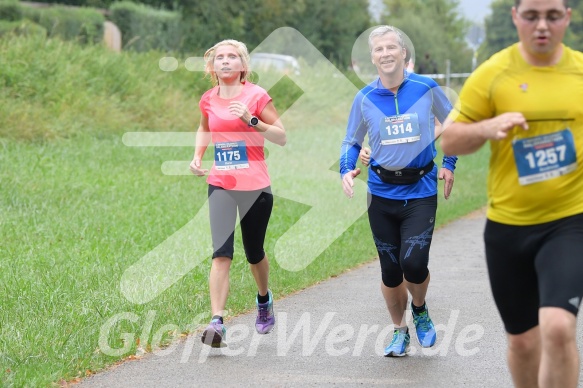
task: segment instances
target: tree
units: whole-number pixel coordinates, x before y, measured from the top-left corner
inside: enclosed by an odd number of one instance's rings
[[[433,69],[435,60],[438,72],[445,72],[446,61],[451,60],[451,72],[466,72],[471,70],[472,62],[472,52],[465,41],[465,36],[470,23],[461,16],[458,11],[459,2],[455,0],[384,0],[388,13],[381,18],[386,23],[394,26],[402,30],[409,37],[413,44],[415,53],[415,64],[425,69]]]
[[[370,18],[368,12],[368,0],[337,0],[333,1],[319,0],[214,0],[210,1],[200,0],[142,0],[138,2],[152,7],[179,11],[182,15],[182,51],[189,55],[200,56],[208,48],[217,42],[226,39],[235,39],[246,43],[250,52],[274,31],[280,27],[293,27],[302,33],[326,58],[344,67],[351,63],[351,49],[357,37],[370,26]],[[48,3],[57,2],[73,5],[108,8],[114,0],[40,0]],[[287,47],[283,44],[277,49],[284,54],[296,54],[286,52]]]
[[[515,27],[512,21],[511,13],[511,9],[514,4],[514,0],[495,0],[491,5],[491,14],[485,19],[486,36],[485,40],[478,52],[478,62],[482,62],[487,59],[493,54],[510,45],[517,42],[518,38]]]
[[[202,55],[204,51],[219,41],[226,39],[233,39],[244,41],[246,30],[246,25],[250,22],[244,18],[244,10],[240,6],[245,3],[228,0],[201,1],[197,0],[181,0],[180,6],[186,33],[183,46],[185,51],[193,55]]]
[[[334,1],[316,0],[305,0],[305,6],[301,13],[293,20],[291,20],[289,26],[297,29],[328,59],[344,67],[351,63],[352,48],[358,36],[370,26],[370,18],[368,12],[368,0],[338,0]]]
[[[244,2],[245,12],[245,18],[248,22],[245,30],[245,40],[251,47],[255,47],[268,37],[272,32],[281,27],[287,26],[291,26],[298,17],[305,12],[306,5],[304,0],[297,0],[292,2],[284,0],[249,0]]]
[[[104,9],[108,9],[114,2],[120,0],[39,0],[35,2],[40,3],[66,5],[89,7]],[[179,5],[180,1],[168,0],[142,0],[135,3],[143,4],[155,8],[159,9],[172,10],[176,10]]]
[[[291,2],[284,0],[250,0],[246,1],[224,0],[215,0],[211,3],[198,0],[181,0],[181,7],[188,32],[185,46],[190,52],[200,55],[204,48],[208,48],[217,41],[228,38],[244,41],[251,51],[279,27],[289,26],[298,30],[327,58],[343,67],[349,64],[352,46],[360,33],[369,27],[370,21],[367,10],[368,0],[338,0],[334,2],[319,0],[298,0]],[[288,47],[283,43],[275,52],[300,56],[301,52],[288,52]]]
[[[568,32],[565,38],[565,43],[576,50],[583,51],[583,0],[569,0],[568,5],[572,9],[571,20]]]

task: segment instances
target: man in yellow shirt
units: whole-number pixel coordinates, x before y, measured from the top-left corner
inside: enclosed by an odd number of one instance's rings
[[[576,341],[576,321],[583,294],[583,53],[572,50],[562,43],[572,16],[566,0],[516,0],[511,13],[520,41],[494,55],[474,72],[462,89],[456,113],[442,135],[441,145],[445,154],[458,155],[473,153],[489,141],[491,149],[488,180],[488,210],[484,236],[488,269],[493,295],[508,336],[508,361],[514,384],[518,387],[576,387],[579,379],[579,357]]]

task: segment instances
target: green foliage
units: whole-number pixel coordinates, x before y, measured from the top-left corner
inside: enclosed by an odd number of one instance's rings
[[[303,90],[292,81],[288,76],[284,76],[274,85],[269,89],[268,93],[272,98],[274,105],[277,110],[279,115],[281,116],[304,94]]]
[[[11,32],[18,35],[42,35],[52,37],[57,37],[67,40],[75,40],[81,43],[100,43],[103,39],[103,24],[105,20],[104,16],[96,10],[87,8],[74,8],[58,6],[54,7],[49,7],[35,8],[27,6],[22,6],[17,2],[11,0],[0,2],[0,21],[19,21],[26,17],[26,21],[9,24],[3,22],[0,28],[2,33]]]
[[[303,15],[306,10],[306,4],[305,0],[300,0],[291,2],[284,0],[249,0],[240,5],[244,7],[243,11],[245,24],[244,39],[250,46],[255,47],[268,37],[272,32],[281,27],[293,26],[295,20],[300,19],[299,15]]]
[[[451,72],[466,72],[471,70],[471,63],[472,53],[464,38],[470,23],[458,15],[458,0],[432,0],[428,1],[416,0],[385,0],[388,12],[380,21],[384,24],[393,25],[406,33],[414,45],[416,66],[428,69],[433,67],[431,61],[436,61],[438,72],[444,73],[446,69],[446,61],[451,60]]]
[[[23,7],[22,10],[25,17],[44,27],[47,31],[48,37],[58,37],[65,40],[75,40],[81,43],[100,43],[103,39],[103,26],[105,19],[103,15],[94,9],[84,8],[71,8],[60,6],[45,8],[37,8]]]
[[[103,9],[107,9],[118,0],[39,0],[35,3],[52,4],[50,5],[65,4],[75,6],[91,7]],[[158,9],[175,10],[180,6],[181,1],[171,0],[143,0],[139,3]]]
[[[0,20],[9,21],[17,21],[22,19],[22,10],[20,4],[15,0],[2,0],[0,3]]]
[[[92,132],[97,136],[123,132],[138,127],[144,130],[171,131],[192,130],[198,122],[197,98],[209,85],[200,73],[189,72],[182,66],[174,72],[162,72],[159,67],[159,59],[165,57],[163,53],[154,51],[140,55],[134,52],[115,53],[98,44],[85,47],[55,39],[12,38],[0,40],[0,69],[0,137],[19,139],[37,140],[72,136],[78,132]]]
[[[224,39],[235,39],[245,42],[250,50],[257,46],[278,28],[288,26],[298,30],[328,59],[344,67],[350,63],[352,46],[360,33],[368,28],[370,24],[367,0],[339,0],[332,2],[317,0],[302,0],[291,2],[284,0],[250,0],[246,1],[216,0],[212,1],[184,0],[173,2],[152,0],[136,3],[125,1],[111,3],[109,17],[121,30],[124,48],[142,52],[148,50],[177,51],[198,56],[217,42]],[[69,40],[78,28],[68,16],[60,13],[58,19],[52,7],[42,9],[26,9],[28,17],[45,27],[51,37],[59,35]],[[103,6],[109,3],[105,0],[67,0],[67,4],[86,6]],[[176,10],[170,11],[157,9],[153,7]],[[285,47],[281,47],[280,52],[285,53]],[[144,4],[152,4],[152,8]]]
[[[338,0],[333,2],[317,0],[304,0],[292,2],[282,0],[234,2],[229,0],[216,0],[211,3],[192,0],[185,0],[182,8],[185,22],[189,24],[184,51],[199,55],[220,40],[231,38],[244,41],[251,51],[278,28],[285,26],[295,28],[307,38],[326,58],[344,67],[349,64],[352,47],[356,39],[370,24],[367,8],[368,4],[367,0]],[[277,52],[301,56],[301,52],[289,53],[283,41]]]
[[[201,56],[205,51],[219,41],[226,39],[234,39],[245,42],[250,50],[254,47],[254,42],[246,41],[246,30],[250,25],[261,22],[256,20],[247,19],[245,13],[246,5],[242,2],[236,2],[225,0],[204,1],[192,0],[184,0],[182,7],[183,19],[185,23],[186,35],[184,45],[184,51],[196,55]]]
[[[478,52],[478,62],[482,62],[498,51],[518,41],[518,38],[515,27],[512,21],[511,10],[514,4],[514,0],[495,0],[491,5],[491,14],[487,17],[485,22],[486,34],[485,40]]]
[[[36,36],[44,38],[48,34],[45,28],[31,21],[26,19],[16,21],[8,21],[0,20],[0,37],[5,35],[28,36]]]
[[[150,0],[133,3],[128,1],[114,2],[107,0],[65,0],[68,5],[106,7],[111,4],[109,17],[121,29],[124,48],[142,52],[152,49],[170,52],[180,52],[190,56],[201,56],[207,48],[224,39],[235,39],[245,42],[251,52],[279,27],[293,27],[301,33],[328,59],[342,69],[350,65],[353,46],[359,36],[371,26],[368,10],[368,0],[338,0],[334,1],[310,0],[299,0],[291,2],[284,0],[216,0],[210,1],[188,0]],[[467,24],[455,11],[459,0],[437,0],[423,1],[385,0],[391,13],[387,23],[398,26],[413,38],[418,49],[417,62],[422,65],[426,53],[431,54],[431,60],[438,61],[439,71],[444,71],[445,59],[451,59],[452,71],[467,71],[471,64],[471,53],[463,42]],[[69,40],[81,28],[64,14],[56,18],[53,11],[26,8],[25,12],[29,18],[46,28],[50,37],[62,36]],[[102,18],[93,22],[84,24],[82,35],[94,36],[101,40]],[[302,56],[302,52],[290,53],[286,42],[282,42],[274,52]],[[51,0],[44,0],[45,3],[56,3]]]
[[[144,5],[127,1],[115,2],[111,7],[110,19],[118,26],[121,31],[124,49],[128,49],[142,52],[150,50],[177,51],[181,48],[182,44],[183,27],[180,13],[155,9]]]
[[[156,50],[141,54],[131,51],[115,53],[99,45],[84,47],[55,39],[29,38],[15,38],[9,39],[0,39],[0,66],[3,70],[0,74],[0,138],[35,140],[70,137],[82,128],[84,133],[93,132],[97,135],[118,134],[137,128],[160,131],[190,131],[196,127],[200,118],[198,99],[211,85],[201,72],[188,72],[178,59],[178,67],[175,71],[165,72],[160,70],[159,61],[165,54]],[[290,80],[284,77],[270,92],[279,111],[283,113],[303,92]]]
[[[305,0],[305,8],[298,17],[291,21],[290,26],[295,28],[300,32],[330,61],[345,67],[351,63],[352,48],[358,36],[370,26],[370,20],[367,9],[369,3],[365,0],[339,0],[335,1]]]
[[[395,18],[409,13],[420,14],[427,16],[431,19],[439,22],[442,26],[440,33],[445,34],[445,38],[450,39],[460,39],[468,26],[468,22],[461,18],[458,12],[459,0],[386,0],[385,3],[389,12],[389,16]]]
[[[565,43],[569,46],[579,51],[583,51],[583,0],[569,0],[568,5],[572,9],[571,20],[567,33],[565,37]]]

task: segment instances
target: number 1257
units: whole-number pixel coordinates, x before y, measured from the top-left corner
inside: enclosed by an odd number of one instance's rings
[[[529,167],[533,169],[539,167],[543,167],[557,163],[559,161],[564,161],[565,157],[566,145],[560,145],[555,147],[544,150],[539,150],[535,152],[530,152],[525,155],[525,157],[529,164]]]

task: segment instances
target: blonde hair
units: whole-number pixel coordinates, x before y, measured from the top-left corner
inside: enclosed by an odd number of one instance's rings
[[[240,58],[243,68],[240,77],[240,82],[247,81],[251,73],[249,64],[250,62],[250,57],[246,45],[239,41],[231,39],[227,39],[217,43],[206,51],[203,57],[205,62],[205,72],[211,79],[213,85],[218,85],[218,78],[214,69],[214,60],[216,55],[216,51],[219,46],[230,45],[235,48]]]

